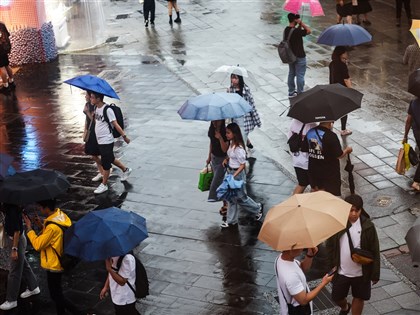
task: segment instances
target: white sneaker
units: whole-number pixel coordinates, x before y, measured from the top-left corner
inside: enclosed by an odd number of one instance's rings
[[[98,187],[98,188],[94,190],[95,195],[96,194],[100,194],[106,192],[108,189],[108,185],[104,185],[102,182]]]
[[[39,287],[37,287],[33,290],[25,289],[27,290],[23,292],[23,293],[19,296],[24,299],[25,298],[27,298],[33,295],[39,294],[40,292],[40,291]]]
[[[92,181],[95,182],[102,180],[103,176],[101,173],[99,173],[94,177],[93,176]]]
[[[131,173],[132,171],[132,169],[131,168],[127,168],[123,173],[121,176],[121,181],[126,181]]]
[[[4,303],[0,305],[0,309],[3,310],[9,310],[14,308],[17,307],[17,301],[11,301],[13,302],[5,301]]]

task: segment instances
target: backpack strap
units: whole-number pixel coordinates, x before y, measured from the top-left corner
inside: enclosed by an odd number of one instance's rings
[[[275,268],[276,278],[278,282],[278,277],[279,279],[278,275],[277,264],[279,257],[280,256],[278,256],[275,261]],[[289,303],[282,290],[281,286],[279,285],[280,290],[283,296],[285,301],[286,301],[286,304],[292,304],[290,303]]]
[[[58,226],[62,232],[62,242],[64,242],[64,229],[66,228],[61,225],[57,223],[52,221],[49,221],[44,225],[47,226],[50,224],[52,224]],[[60,265],[61,263],[61,255],[59,255],[55,248],[51,245],[51,247],[55,254],[56,254],[60,261]],[[63,247],[63,253],[64,251],[64,245]]]
[[[117,262],[116,268],[112,268],[118,273],[119,269],[121,268],[122,262],[124,258],[125,257],[127,256],[125,254],[124,256],[120,256]],[[132,291],[133,291],[134,295],[136,294],[136,291],[133,286],[129,283],[128,278],[126,284],[129,286]],[[133,254],[129,253],[131,255],[136,259]]]
[[[109,126],[110,133],[112,133],[113,128],[110,121],[109,120],[107,113],[107,110],[112,107],[111,106],[112,104],[110,105],[105,105],[105,107],[103,111],[104,120],[108,123],[108,128]]]
[[[292,34],[295,29],[296,28],[292,28],[291,26],[287,39],[288,44],[290,40]],[[286,31],[284,31],[284,35],[283,40],[286,40]]]

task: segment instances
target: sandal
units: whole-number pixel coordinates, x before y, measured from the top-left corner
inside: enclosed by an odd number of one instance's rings
[[[219,214],[224,217],[226,217],[227,213],[227,209],[228,210],[226,206],[222,206],[219,211]]]
[[[345,311],[341,310],[339,314],[340,315],[345,315],[349,314],[349,313],[351,309],[351,304],[349,303],[347,303],[347,310]]]
[[[420,183],[416,182],[413,182],[413,184],[411,186],[414,190],[419,191],[420,191]]]

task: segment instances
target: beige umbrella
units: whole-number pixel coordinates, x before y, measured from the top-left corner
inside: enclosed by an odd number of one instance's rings
[[[283,202],[271,208],[267,214],[259,234],[257,238],[275,249],[280,251],[285,250],[315,247],[336,233],[346,228],[348,218],[352,205],[337,197],[325,191],[319,191],[314,193],[298,194],[294,195]]]

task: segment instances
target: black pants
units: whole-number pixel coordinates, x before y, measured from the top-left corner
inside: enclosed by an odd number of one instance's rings
[[[122,305],[118,305],[114,304],[115,312],[116,315],[140,315],[140,313],[136,310],[135,305],[135,303],[131,303],[133,304]]]
[[[149,20],[149,11],[150,13],[150,22],[153,23],[155,19],[155,0],[144,0],[143,7],[144,17],[144,21]]]
[[[47,278],[48,288],[50,293],[51,299],[55,302],[57,315],[66,315],[65,309],[66,310],[75,315],[79,315],[83,313],[77,309],[75,305],[65,298],[62,291],[61,283],[62,273],[58,272],[53,272],[47,271]]]
[[[411,11],[410,0],[396,0],[396,15],[397,19],[401,18],[402,7],[404,3],[404,5],[405,11],[408,19],[411,19]]]

